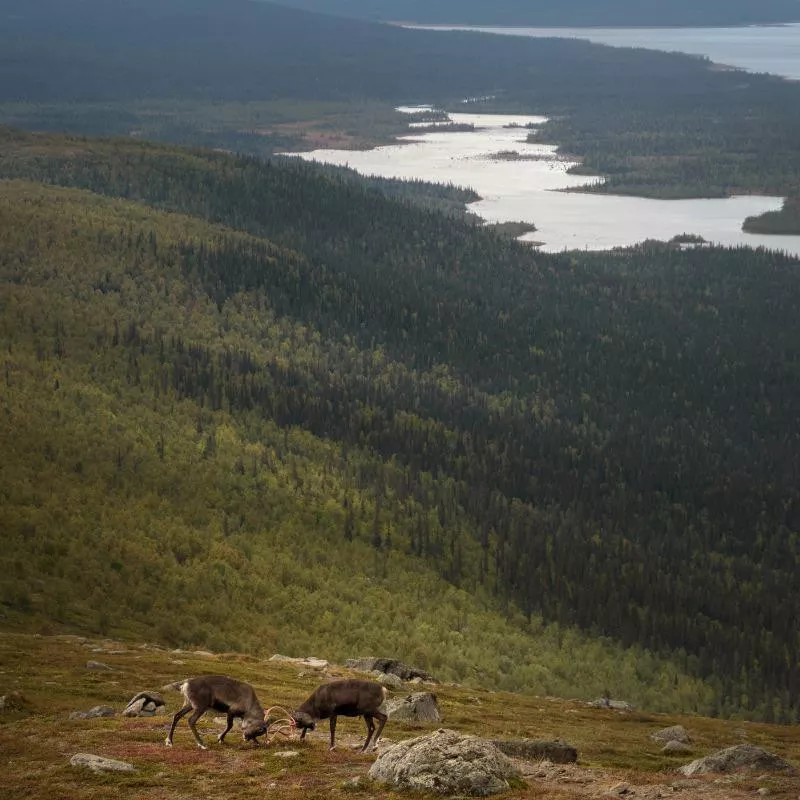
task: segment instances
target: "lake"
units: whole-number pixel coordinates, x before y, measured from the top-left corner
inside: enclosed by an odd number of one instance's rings
[[[546,118],[538,116],[454,113],[449,115],[453,122],[475,125],[473,132],[436,131],[412,133],[391,145],[364,151],[344,150],[317,150],[296,155],[305,159],[350,167],[365,175],[430,181],[472,187],[482,198],[468,207],[488,222],[519,221],[534,223],[538,230],[520,237],[524,241],[537,242],[544,251],[579,249],[599,250],[634,244],[646,239],[668,240],[683,233],[697,234],[710,242],[725,245],[766,246],[800,256],[800,236],[767,236],[744,233],[740,227],[745,217],[781,208],[783,197],[747,196],[716,199],[660,200],[624,196],[558,191],[582,186],[595,179],[567,174],[573,163],[556,156],[556,146],[526,143],[527,129],[513,126],[540,125]],[[414,111],[410,106],[399,110]]]
[[[766,72],[800,81],[800,22],[782,25],[748,26],[725,28],[545,28],[446,26],[406,26],[436,30],[462,30],[518,36],[576,38],[586,39],[596,43],[614,46],[634,47],[679,52],[708,57],[713,62],[754,72]]]

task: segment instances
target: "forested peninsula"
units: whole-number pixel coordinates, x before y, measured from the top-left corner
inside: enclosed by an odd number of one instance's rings
[[[124,140],[81,139],[3,129],[0,135],[0,328],[4,345],[0,524],[4,532],[1,609],[7,624],[132,635],[154,628],[164,643],[253,650],[320,643],[332,657],[392,643],[397,654],[455,680],[543,693],[630,692],[643,706],[796,722],[800,705],[798,580],[800,368],[798,261],[765,250],[682,249],[655,243],[620,252],[549,256],[439,211],[311,166]]]

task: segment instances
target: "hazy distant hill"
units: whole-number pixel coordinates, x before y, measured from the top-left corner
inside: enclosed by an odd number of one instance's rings
[[[486,25],[573,26],[613,26],[730,25],[800,21],[800,3],[796,0],[709,0],[698,2],[679,0],[667,3],[660,0],[566,0],[560,3],[549,0],[282,0],[282,4],[326,13],[380,20]]]

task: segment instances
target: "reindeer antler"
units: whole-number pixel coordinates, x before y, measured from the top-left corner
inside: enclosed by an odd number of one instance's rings
[[[265,713],[265,720],[268,724],[267,738],[269,743],[279,734],[288,738],[291,737],[296,730],[296,724],[290,712],[283,707],[279,706],[271,706]],[[279,712],[285,716],[272,720],[271,715],[273,711]]]

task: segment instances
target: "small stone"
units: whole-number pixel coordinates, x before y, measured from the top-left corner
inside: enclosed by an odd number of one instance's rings
[[[86,662],[86,668],[90,670],[105,671],[109,671],[113,669],[110,666],[102,662],[91,660]]]
[[[95,772],[113,771],[124,772],[134,772],[135,768],[132,764],[114,759],[110,759],[87,753],[79,753],[72,756],[70,760],[71,765],[77,767],[83,766],[88,768]]]
[[[296,757],[300,755],[298,751],[278,751],[273,753],[273,757],[278,758],[288,759]]]

